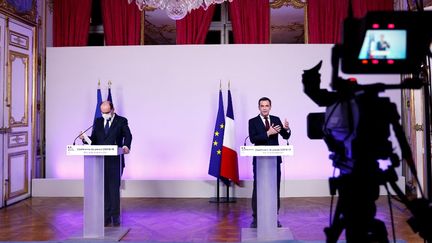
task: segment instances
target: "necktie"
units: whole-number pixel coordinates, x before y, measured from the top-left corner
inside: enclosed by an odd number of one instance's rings
[[[269,121],[267,116],[264,117],[265,121],[265,125],[266,131],[268,131],[270,127]]]
[[[109,125],[110,119],[106,120],[106,123],[104,127],[105,134],[108,134],[109,128],[110,126]]]

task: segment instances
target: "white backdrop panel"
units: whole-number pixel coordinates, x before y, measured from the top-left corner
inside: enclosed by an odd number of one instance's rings
[[[301,76],[303,69],[309,69],[320,60],[324,61],[322,69],[322,87],[329,88],[331,68],[330,61],[331,45],[217,45],[183,46],[142,46],[51,48],[47,49],[46,128],[46,174],[48,178],[63,178],[74,179],[83,177],[83,163],[81,157],[66,157],[65,146],[71,144],[79,132],[92,124],[96,102],[96,92],[98,80],[102,81],[102,96],[106,99],[108,79],[112,81],[113,100],[117,113],[128,118],[133,137],[131,152],[126,158],[126,166],[123,178],[146,180],[204,180],[213,179],[207,173],[218,102],[219,81],[222,81],[225,109],[227,104],[227,84],[230,79],[234,110],[237,147],[241,145],[248,134],[247,121],[258,114],[257,102],[260,97],[266,96],[272,99],[272,114],[288,119],[293,133],[289,143],[295,146],[295,155],[284,159],[283,179],[323,179],[331,175],[332,169],[326,146],[322,140],[309,140],[306,135],[306,117],[309,112],[324,111],[315,105],[302,91]],[[357,76],[360,83],[383,82],[398,83],[399,77],[395,75]],[[240,180],[252,179],[251,158],[239,157]],[[399,105],[400,101],[400,91],[385,92]]]

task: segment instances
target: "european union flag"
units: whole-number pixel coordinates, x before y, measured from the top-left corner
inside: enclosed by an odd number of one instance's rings
[[[212,141],[210,161],[208,174],[213,176],[220,179],[220,173],[221,159],[223,142],[225,127],[225,120],[223,102],[222,96],[222,92],[220,89],[219,94],[219,103],[218,110],[215,127]]]

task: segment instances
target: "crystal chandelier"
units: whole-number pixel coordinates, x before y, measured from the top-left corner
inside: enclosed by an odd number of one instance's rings
[[[136,3],[140,11],[147,7],[165,10],[168,16],[169,17],[174,20],[178,20],[183,18],[189,13],[193,10],[202,7],[206,10],[212,4],[218,4],[222,3],[226,1],[232,2],[234,0],[135,0]],[[129,4],[134,0],[128,0]]]

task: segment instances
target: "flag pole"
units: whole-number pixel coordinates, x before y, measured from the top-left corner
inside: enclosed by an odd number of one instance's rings
[[[210,198],[209,202],[212,203],[219,203],[221,202],[220,197],[220,188],[219,190],[220,184],[220,180],[221,179],[217,178],[217,183],[216,187],[217,187],[216,197]]]
[[[236,203],[236,198],[234,197],[230,197],[230,193],[229,191],[231,190],[229,190],[231,182],[228,184],[226,184],[226,194],[225,198],[223,198],[222,202],[225,203]]]
[[[227,121],[223,111],[222,86],[222,82],[220,79],[219,101],[219,105],[214,137],[212,148],[212,151],[210,159],[209,174],[215,176],[217,179],[217,193],[216,198],[211,198],[208,202],[215,203],[227,203],[236,202],[229,197],[230,178],[222,176],[222,169],[221,165],[222,159],[224,155],[222,151],[224,148],[226,121]],[[220,183],[221,179],[227,187],[226,197],[220,197]],[[230,114],[230,119],[233,119],[231,99],[229,97]],[[228,96],[230,97],[230,92]]]
[[[226,187],[226,195],[224,199],[222,201],[225,203],[236,203],[236,198],[234,197],[230,197],[230,189],[231,181],[228,181],[228,183],[224,183]],[[230,89],[230,79],[228,82],[228,92]]]
[[[212,203],[219,203],[221,202],[220,197],[220,179],[218,174],[216,186],[217,190],[216,193],[216,197],[214,197],[210,198],[209,202]],[[220,79],[220,88],[219,92],[223,91],[222,90],[222,82]],[[221,96],[220,97],[221,99]]]

